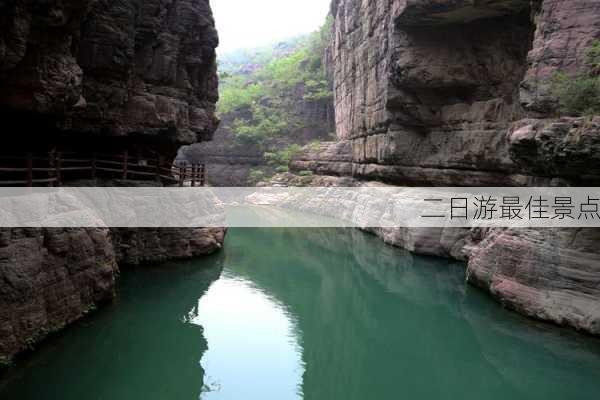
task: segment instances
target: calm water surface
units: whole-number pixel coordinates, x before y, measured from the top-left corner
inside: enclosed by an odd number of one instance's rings
[[[568,331],[530,321],[501,308],[485,294],[464,284],[464,266],[439,259],[418,257],[382,244],[378,239],[352,229],[230,229],[224,252],[204,259],[121,272],[119,301],[48,341],[30,357],[21,361],[0,383],[0,399],[102,399],[119,400],[188,399],[233,400],[340,399],[598,399],[600,391],[600,341]]]

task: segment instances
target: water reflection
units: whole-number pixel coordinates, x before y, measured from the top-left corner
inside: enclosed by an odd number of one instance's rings
[[[484,293],[464,283],[464,266],[441,259],[418,257],[383,244],[378,239],[353,229],[230,229],[224,252],[213,257],[124,273],[118,303],[47,343],[25,363],[21,363],[0,386],[0,399],[205,399],[209,400],[296,399],[318,400],[411,399],[596,399],[600,388],[600,342],[596,339],[532,321],[505,310]]]
[[[204,372],[198,362],[207,346],[201,327],[183,323],[181,319],[182,312],[191,308],[220,274],[222,269],[222,254],[201,260],[175,263],[132,270],[124,268],[120,281],[119,296],[115,304],[102,309],[87,319],[45,342],[35,353],[18,363],[0,383],[0,399],[15,400],[70,400],[93,399],[130,400],[198,399],[203,385]]]
[[[535,323],[502,308],[481,291],[464,284],[464,266],[441,259],[419,257],[382,244],[378,239],[354,230],[328,229],[237,229],[231,231],[225,255],[226,273],[233,278],[247,281],[281,303],[297,322],[304,366],[301,391],[306,399],[382,399],[398,397],[432,399],[442,398],[487,399],[523,398],[532,399],[596,398],[600,385],[600,345],[598,341],[547,325]],[[255,383],[246,388],[245,398],[258,398],[251,388],[264,383]],[[218,318],[219,303],[214,301],[212,313]],[[262,367],[275,371],[277,364],[262,363]],[[268,331],[261,332],[274,340],[278,334]],[[213,322],[204,320],[203,324],[208,332]],[[205,364],[207,374],[212,374],[209,363]],[[290,392],[278,399],[293,398]],[[256,316],[255,323],[260,325],[262,317]],[[218,346],[228,348],[225,339]],[[208,337],[210,350],[212,337]]]
[[[202,359],[202,366],[206,372],[202,399],[286,399],[301,398],[300,387],[304,370],[301,358],[302,351],[297,339],[294,322],[281,304],[248,281],[234,277],[227,273],[214,283],[206,294],[198,302],[197,315],[191,322],[205,327],[204,333],[209,345]]]

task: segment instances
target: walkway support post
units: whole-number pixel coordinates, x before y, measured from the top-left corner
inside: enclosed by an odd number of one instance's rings
[[[62,185],[61,168],[61,153],[57,151],[56,153],[55,151],[55,170],[56,186],[60,187]]]
[[[160,182],[161,180],[161,173],[160,166],[161,168],[160,157],[157,153],[156,159],[155,178],[157,182]]]
[[[205,186],[206,184],[206,166],[205,164],[201,164],[200,179],[200,184],[201,186]]]
[[[27,153],[26,166],[27,169],[26,174],[26,183],[29,188],[33,185],[33,157],[31,153]]]
[[[122,178],[123,180],[127,180],[128,174],[128,152],[126,149],[123,154],[123,173]]]
[[[191,187],[195,187],[196,185],[196,171],[197,165],[194,163],[193,162],[191,169]]]
[[[96,176],[97,172],[96,167],[96,152],[92,153],[91,168],[91,178],[94,182],[96,180]]]

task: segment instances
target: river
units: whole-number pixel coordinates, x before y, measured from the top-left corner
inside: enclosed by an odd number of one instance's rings
[[[484,293],[464,283],[464,264],[441,259],[421,257],[383,244],[380,240],[357,230],[337,228],[319,229],[239,229],[230,229],[224,251],[207,258],[122,270],[117,301],[43,343],[37,351],[19,361],[0,384],[0,398],[18,400],[37,399],[108,399],[113,400],[196,399],[219,400],[354,399],[596,399],[600,390],[600,340],[554,326],[532,321],[503,308]]]

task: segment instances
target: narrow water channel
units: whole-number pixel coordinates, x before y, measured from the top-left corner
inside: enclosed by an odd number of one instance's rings
[[[530,321],[500,307],[484,293],[464,284],[464,265],[441,259],[419,257],[385,245],[372,236],[352,229],[230,229],[224,252],[204,259],[122,271],[118,301],[44,343],[36,353],[19,363],[0,384],[0,399],[112,399],[212,399],[216,400],[357,399],[596,399],[600,390],[600,341],[570,331]]]

